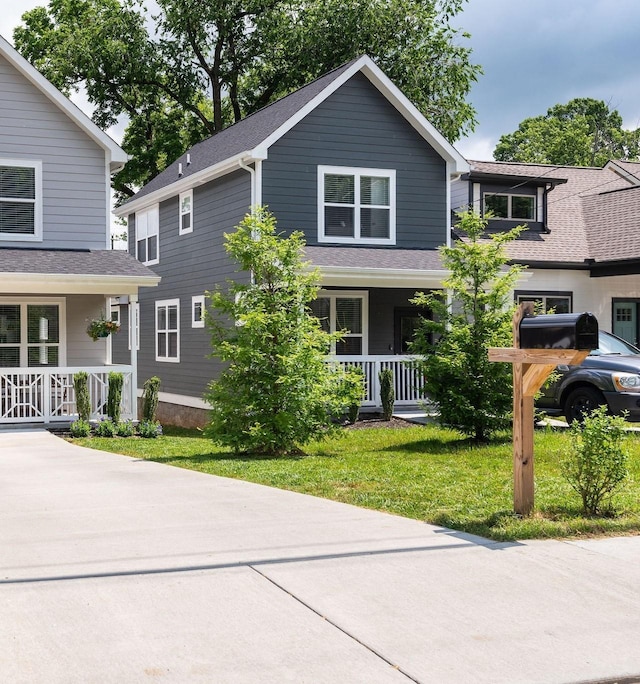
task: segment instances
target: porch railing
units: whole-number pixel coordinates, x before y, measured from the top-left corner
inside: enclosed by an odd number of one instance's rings
[[[360,367],[363,371],[365,383],[365,397],[362,403],[363,407],[381,408],[379,374],[381,369],[389,369],[393,370],[395,397],[395,406],[415,405],[424,400],[422,393],[423,382],[421,374],[412,362],[416,357],[404,355],[381,355],[379,356],[343,356],[331,357],[327,362],[336,363],[348,367]]]
[[[121,414],[123,419],[132,419],[134,415],[132,403],[132,368],[128,366],[99,366],[101,367],[9,368],[0,368],[0,424],[17,423],[43,423],[66,422],[75,419],[77,415],[73,378],[74,373],[84,371],[88,373],[89,394],[91,402],[92,419],[105,417],[108,392],[108,372],[121,372],[124,376]]]

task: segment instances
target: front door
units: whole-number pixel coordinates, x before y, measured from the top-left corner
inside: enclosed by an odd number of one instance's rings
[[[636,346],[638,345],[638,300],[613,300],[613,333],[618,336]]]

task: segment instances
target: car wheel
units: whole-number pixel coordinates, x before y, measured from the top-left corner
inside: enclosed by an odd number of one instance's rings
[[[568,396],[565,403],[564,412],[568,423],[570,424],[577,420],[582,420],[584,415],[589,413],[599,406],[606,405],[606,400],[600,391],[592,387],[584,386],[573,390]]]

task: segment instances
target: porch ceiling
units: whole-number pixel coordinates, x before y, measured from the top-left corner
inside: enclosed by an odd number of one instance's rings
[[[52,250],[30,249],[0,249],[0,293],[24,293],[33,294],[45,292],[59,294],[90,294],[121,295],[137,293],[139,287],[156,286],[160,280],[159,276],[125,252],[112,250]]]

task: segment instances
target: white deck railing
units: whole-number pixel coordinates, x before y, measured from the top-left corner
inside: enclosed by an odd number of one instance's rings
[[[77,417],[73,378],[74,372],[85,371],[89,376],[89,393],[92,411],[91,419],[105,417],[108,392],[108,372],[120,372],[124,375],[121,415],[123,419],[130,419],[134,417],[131,386],[132,372],[131,366],[119,366],[34,368],[0,368],[0,424],[15,423],[38,423],[69,422]]]
[[[423,382],[421,374],[413,363],[415,357],[399,355],[382,355],[380,356],[341,356],[331,357],[328,361],[332,363],[338,362],[342,366],[363,368],[365,382],[365,397],[362,403],[362,407],[381,407],[379,373],[383,369],[392,369],[394,378],[395,406],[410,405],[415,405],[424,400],[422,393]]]

